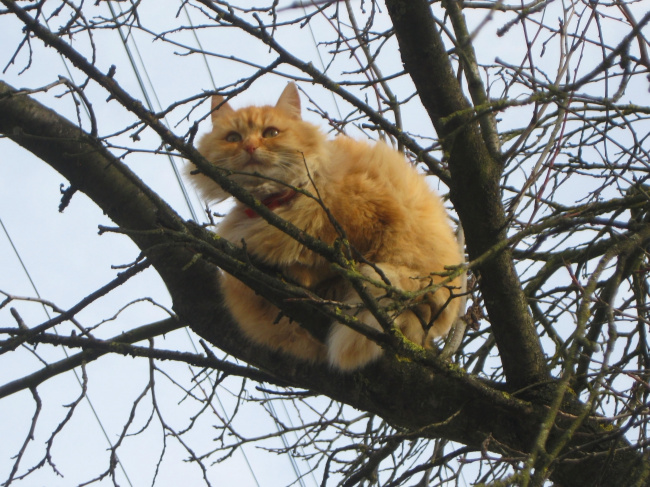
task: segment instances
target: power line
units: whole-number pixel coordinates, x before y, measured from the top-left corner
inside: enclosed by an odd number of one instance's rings
[[[118,30],[123,46],[124,47],[146,103],[149,110],[154,111],[153,103],[145,85],[140,69],[146,79],[153,98],[159,110],[162,108],[154,86],[149,75],[135,39],[132,35],[131,37],[133,49],[139,61],[139,67],[136,62],[127,39],[117,21],[117,17],[111,1],[107,2],[114,21],[118,26]],[[194,220],[198,221],[197,213],[195,211],[177,167],[172,156],[168,154],[169,161],[188,208]],[[256,485],[260,487],[260,484],[249,460],[243,448],[240,450],[251,475]],[[214,394],[217,400],[221,409],[228,420],[228,414],[218,394]],[[198,353],[198,349],[188,329],[186,327],[186,333],[195,352]],[[203,55],[205,65],[213,85],[215,86],[213,77],[204,54]],[[197,33],[192,30],[195,39],[202,53],[204,51],[196,34]],[[183,4],[183,10],[191,25],[191,20],[185,4]],[[168,127],[169,125],[165,116],[164,122]],[[212,379],[208,376],[208,380],[212,383]],[[121,7],[118,5],[122,13]]]
[[[148,109],[153,112],[154,107],[140,72],[122,29],[117,20],[117,17],[111,1],[107,2],[107,4],[117,28],[119,34],[135,76],[137,80]],[[172,155],[167,153],[167,157],[169,161],[180,189],[182,193],[192,217],[196,221],[198,221],[197,216],[191,203],[187,191],[186,187],[181,177],[177,166]],[[152,83],[136,42],[133,36],[131,36],[133,47],[139,61],[156,103],[158,109],[160,109],[161,105],[154,87]],[[170,127],[165,116],[164,121],[165,125]]]
[[[0,224],[24,272],[27,277],[36,296],[40,299],[42,299],[34,281],[8,231],[0,216]],[[106,430],[87,392],[84,396],[106,440],[111,447],[113,447]],[[115,452],[116,460],[129,485],[133,487],[133,485],[127,473],[123,464]],[[75,369],[73,369],[74,375],[80,387],[83,387],[83,383]],[[41,303],[44,311],[48,319],[52,319],[45,305]],[[69,354],[64,346],[63,351],[66,358],[69,358]],[[53,329],[57,335],[56,325]]]
[[[1,220],[0,220],[5,234],[11,245],[37,297],[41,300],[41,297],[36,286],[8,232]],[[112,443],[95,407],[94,406],[88,392],[86,392],[85,398],[90,408],[92,413],[96,420],[109,446],[113,447]],[[119,456],[115,452],[115,457],[118,465],[129,485],[133,487],[133,485]],[[69,78],[73,81],[73,77],[65,57],[59,53]],[[83,383],[76,370],[72,371],[80,387],[83,387]],[[43,20],[47,28],[51,30],[48,23],[47,19],[43,14]],[[50,315],[46,307],[42,305],[46,316],[50,319]],[[64,355],[69,358],[67,350],[63,348]],[[89,116],[88,107],[84,104],[87,115]],[[54,327],[55,334],[57,332],[56,327]]]
[[[132,52],[127,38],[119,25],[112,2],[107,2],[113,19],[118,26],[118,31],[124,47],[146,103],[150,111],[154,111],[153,101],[155,101],[158,111],[162,108],[154,86],[139,50],[135,37],[131,36]],[[216,84],[202,45],[193,24],[186,3],[182,2],[182,7],[197,45],[213,88],[216,89]],[[189,210],[194,220],[198,222],[198,218],[173,158],[168,154],[169,161]],[[289,458],[297,480],[302,487],[306,487],[298,464],[293,456],[289,454]],[[311,23],[309,23],[309,30],[322,68],[324,69],[324,64]],[[258,486],[260,485],[245,452],[242,447],[241,452],[252,476]],[[288,449],[288,442],[280,427],[276,422],[276,426],[284,446]],[[278,417],[268,393],[264,392],[265,397],[269,402],[273,416]],[[224,414],[229,417],[219,396],[214,394]],[[190,333],[186,330],[192,346],[198,354],[198,349]],[[335,106],[340,118],[341,113],[336,99],[332,93]],[[144,82],[145,78],[152,96],[150,96]],[[291,423],[291,419],[285,405],[285,413]],[[165,117],[164,122],[168,127],[169,125]],[[121,14],[123,12],[121,7],[118,3]],[[136,63],[136,56],[139,63]],[[314,483],[317,483],[314,477]]]
[[[320,66],[322,71],[325,72],[325,64],[320,51],[318,47],[318,43],[315,35],[311,21],[307,23],[311,38],[319,60]],[[338,103],[337,99],[334,93],[330,91],[339,119],[343,119]],[[306,7],[303,0],[299,0],[299,3],[303,10],[304,15],[307,16],[307,12]]]

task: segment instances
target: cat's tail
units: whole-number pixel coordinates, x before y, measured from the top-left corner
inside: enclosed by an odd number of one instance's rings
[[[381,347],[375,342],[344,324],[334,323],[330,331],[327,342],[327,350],[329,363],[334,368],[344,371],[351,371],[362,367],[379,358],[382,353]],[[412,278],[416,273],[413,269],[387,263],[380,263],[373,266],[367,265],[360,266],[359,271],[368,278],[378,282],[382,282],[382,278],[375,269],[380,269],[382,274],[390,282],[392,286],[407,291],[415,291],[419,286],[418,280]],[[405,310],[393,318],[395,326],[412,342],[423,345],[426,339],[426,334],[420,319],[412,310]],[[362,306],[361,300],[355,290],[351,290],[344,302],[351,307],[347,312],[361,322],[379,331],[384,331],[373,314]],[[367,288],[381,305],[391,300],[387,295],[386,288],[368,284]]]

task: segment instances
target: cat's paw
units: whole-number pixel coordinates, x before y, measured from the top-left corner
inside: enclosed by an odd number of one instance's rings
[[[332,367],[345,372],[349,372],[360,368],[379,358],[382,353],[381,347],[374,342],[344,325],[336,323],[333,327],[329,335],[327,345],[328,361]]]

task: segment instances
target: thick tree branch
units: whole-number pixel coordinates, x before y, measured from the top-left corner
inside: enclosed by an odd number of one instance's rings
[[[501,163],[490,154],[478,124],[471,113],[471,106],[464,96],[459,83],[452,70],[450,60],[432,15],[429,3],[424,0],[387,0],[387,5],[399,43],[402,59],[417,88],[420,98],[436,129],[449,162],[452,179],[450,185],[452,201],[460,217],[465,233],[470,260],[476,258],[506,238],[506,222],[500,194]],[[542,351],[532,318],[508,248],[478,267],[481,289],[508,382],[514,390],[545,381],[548,376]]]

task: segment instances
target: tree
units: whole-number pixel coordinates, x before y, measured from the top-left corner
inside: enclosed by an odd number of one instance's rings
[[[147,2],[85,4],[2,0],[4,22],[23,33],[7,68],[36,70],[43,44],[64,57],[82,82],[48,72],[28,90],[0,82],[0,132],[38,157],[70,182],[62,193],[62,209],[83,192],[115,223],[100,232],[123,234],[137,245],[141,254],[112,281],[68,310],[52,306],[55,317],[38,325],[30,323],[13,307],[14,325],[3,325],[2,352],[9,357],[27,348],[37,354],[47,343],[68,348],[71,356],[0,386],[1,398],[30,390],[35,410],[31,426],[4,485],[14,484],[46,465],[58,473],[50,451],[84,395],[84,390],[46,444],[42,462],[23,467],[40,414],[42,385],[75,367],[84,367],[112,353],[146,358],[152,378],[133,408],[146,396],[165,434],[179,442],[210,484],[210,459],[228,455],[249,441],[223,419],[212,455],[196,452],[186,438],[198,416],[209,408],[220,383],[228,378],[258,383],[258,395],[242,386],[236,403],[259,402],[260,409],[285,400],[305,422],[295,428],[282,424],[278,436],[298,430],[295,442],[277,450],[308,459],[321,484],[449,485],[469,471],[477,483],[496,485],[544,485],[548,480],[563,486],[650,485],[647,430],[649,362],[647,335],[648,155],[647,75],[650,68],[646,35],[650,15],[638,4],[533,1],[529,4],[459,1],[316,2],[287,6],[272,1],[256,7],[200,0],[180,4],[188,22],[173,18],[155,24]],[[189,159],[243,203],[255,204],[251,196],[207,163],[192,146],[200,121],[208,115],[206,100],[215,92],[231,98],[261,84],[273,74],[299,81],[310,108],[335,130],[389,139],[445,188],[465,236],[470,279],[467,330],[459,345],[437,353],[404,344],[395,333],[383,335],[384,359],[354,374],[339,374],[320,364],[305,364],[247,343],[218,300],[218,267],[237,276],[320,337],[335,314],[333,303],[323,302],[252,261],[240,247],[214,237],[207,226],[183,219],[127,166],[129,159],[143,151]],[[237,63],[247,69],[244,77],[221,72],[218,87],[179,98],[157,111],[126,89],[122,71],[98,45],[103,35],[115,29],[127,40],[144,37],[177,52],[164,63],[181,63],[185,57],[209,56],[225,67]],[[90,329],[76,318],[85,307],[151,265],[165,284],[174,304],[169,318],[101,340],[102,327]],[[184,431],[166,425],[153,378],[167,361],[186,363],[214,378],[181,385],[199,406]],[[153,339],[186,325],[205,342],[203,354],[166,350],[153,346]],[[334,251],[261,208],[260,215],[306,245],[334,258]],[[96,478],[117,480],[117,452],[135,431],[130,416],[110,451],[110,461]],[[306,27],[316,32],[324,65],[310,61],[295,38]],[[73,122],[45,106],[53,93],[75,101],[78,118]],[[106,97],[121,108],[120,129],[114,129],[93,111]],[[513,52],[484,53],[482,43],[496,42],[494,28]],[[334,115],[321,103],[327,91],[342,105],[342,115]],[[187,40],[196,32],[212,40],[208,49]],[[78,328],[75,334],[52,332],[62,322]],[[242,38],[254,42],[251,54],[237,52]],[[1,307],[6,310],[19,301],[7,292]],[[215,348],[246,362],[249,367],[215,352]]]

